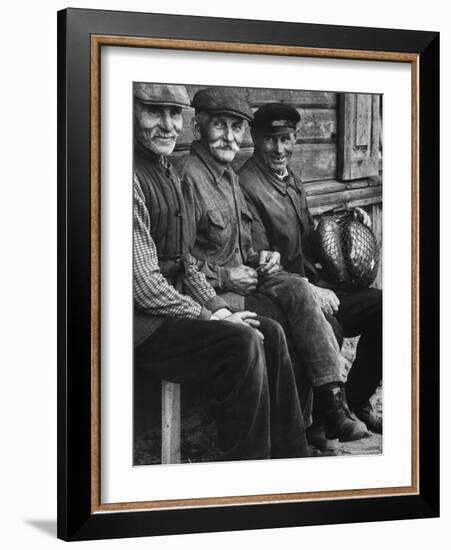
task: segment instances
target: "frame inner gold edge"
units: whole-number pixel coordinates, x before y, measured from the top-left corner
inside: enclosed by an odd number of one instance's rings
[[[112,35],[91,35],[91,251],[91,328],[92,332],[91,379],[91,513],[104,513],[118,511],[175,509],[214,506],[263,504],[289,502],[305,502],[317,500],[334,500],[342,498],[356,498],[413,495],[419,494],[419,424],[418,420],[419,408],[419,343],[418,339],[419,315],[418,287],[419,281],[419,201],[419,159],[418,146],[419,102],[419,55],[396,52],[382,52],[256,44],[116,36]],[[100,486],[100,92],[100,47],[106,45],[236,53],[253,53],[267,55],[284,55],[342,59],[353,59],[410,63],[412,71],[412,305],[412,482],[410,486],[375,489],[365,489],[255,495],[224,497],[214,497],[101,504]]]

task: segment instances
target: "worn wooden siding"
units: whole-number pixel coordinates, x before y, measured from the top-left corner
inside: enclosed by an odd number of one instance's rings
[[[297,108],[301,116],[301,120],[296,147],[290,164],[300,176],[305,186],[310,211],[316,219],[326,211],[336,208],[344,208],[359,206],[365,209],[372,218],[374,232],[380,246],[382,245],[382,176],[368,177],[342,182],[337,179],[339,118],[338,112],[340,101],[339,94],[332,92],[245,88],[247,100],[254,111],[263,104],[272,101],[288,101]],[[194,111],[184,110],[184,125],[172,158],[176,167],[179,158],[188,153],[193,139],[192,122]],[[237,170],[252,155],[253,146],[249,128],[247,128],[241,148],[233,164]],[[190,98],[205,86],[187,85]],[[375,284],[381,287],[381,268]],[[382,169],[382,160],[379,167]]]
[[[296,147],[291,162],[292,167],[300,176],[305,185],[310,209],[315,218],[331,208],[359,206],[365,209],[373,219],[373,226],[379,243],[382,244],[382,178],[378,176],[341,182],[337,178],[337,160],[338,152],[337,135],[339,131],[338,112],[340,102],[338,93],[332,92],[245,88],[245,93],[249,103],[254,111],[263,104],[272,101],[288,101],[297,108],[301,116],[301,120]],[[193,110],[185,110],[184,115],[184,126],[172,158],[176,167],[179,158],[188,153],[193,138],[192,127]],[[236,170],[252,155],[253,147],[249,129],[247,129],[241,149],[233,163]],[[187,89],[191,99],[203,86],[194,86],[188,85]]]
[[[374,178],[366,178],[359,180],[359,191],[354,191],[353,182],[341,183],[337,181],[337,160],[338,106],[339,102],[337,93],[331,92],[303,91],[244,88],[249,103],[254,111],[263,104],[270,101],[288,101],[300,111],[301,120],[296,147],[291,162],[292,167],[300,176],[303,182],[308,185],[308,194],[313,214],[321,214],[326,206],[330,208],[335,202],[337,206],[344,204],[350,206],[357,204],[367,206],[381,202],[381,180],[376,184]],[[188,152],[193,139],[192,124],[193,110],[184,110],[184,126],[172,158],[176,167],[178,158]],[[241,148],[234,162],[234,166],[237,170],[252,154],[253,146],[248,127]],[[191,99],[202,86],[187,85],[187,89]],[[333,195],[327,196],[329,192],[324,190],[331,182],[334,184]],[[362,191],[363,186],[369,188],[366,192]],[[317,194],[322,196],[313,199]]]
[[[337,162],[337,94],[330,92],[318,92],[258,89],[245,89],[248,101],[254,111],[263,104],[269,101],[289,101],[297,108],[301,116],[301,120],[297,143],[292,162],[292,166],[305,182],[336,178]],[[192,124],[193,110],[185,110],[184,115],[184,126],[172,157],[177,166],[177,159],[188,152],[193,139]],[[252,155],[253,146],[249,128],[247,128],[240,152],[235,160],[234,165],[237,169]],[[202,86],[187,86],[190,99]]]

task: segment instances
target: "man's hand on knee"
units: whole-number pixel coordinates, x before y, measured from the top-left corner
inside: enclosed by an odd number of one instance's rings
[[[253,328],[257,333],[259,337],[263,342],[264,336],[258,329],[260,322],[257,318],[257,314],[253,312],[247,311],[239,311],[241,312],[230,313],[230,315],[222,319],[232,323],[243,324]]]
[[[337,312],[339,308],[340,302],[337,296],[332,290],[324,288],[311,284],[312,291],[315,298],[319,304],[321,308],[324,313],[333,314]]]

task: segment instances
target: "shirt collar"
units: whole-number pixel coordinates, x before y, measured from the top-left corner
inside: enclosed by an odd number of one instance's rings
[[[233,170],[230,164],[224,164],[220,163],[214,159],[207,147],[200,141],[193,141],[191,148],[191,152],[197,155],[200,159],[205,165],[213,177],[216,183],[220,181],[226,171],[233,174]]]
[[[281,174],[275,173],[275,175],[278,179],[282,181],[289,176],[289,172],[287,168],[285,168],[285,170],[283,174]]]
[[[163,155],[158,154],[151,150],[146,148],[139,142],[135,140],[135,151],[149,160],[153,163],[159,165],[164,169],[169,168],[170,164],[168,158]]]
[[[155,168],[161,173],[173,181],[178,182],[179,178],[178,174],[175,172],[173,167],[168,157],[154,152],[144,147],[140,143],[135,142],[135,153],[142,156],[147,161]]]

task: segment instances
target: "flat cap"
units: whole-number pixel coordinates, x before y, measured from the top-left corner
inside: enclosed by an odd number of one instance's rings
[[[230,114],[243,118],[250,121],[253,115],[245,97],[244,92],[231,88],[213,87],[200,90],[194,96],[192,104],[196,112],[205,111],[203,112]]]
[[[189,108],[190,106],[190,102],[186,87],[179,85],[157,84],[138,82],[133,82],[133,90],[134,98],[139,101],[146,104],[161,105],[166,105]]]
[[[300,120],[300,116],[297,110],[292,105],[285,103],[275,103],[267,103],[260,107],[254,114],[254,118],[251,124],[251,127],[256,130],[273,135],[287,133],[295,131]]]

